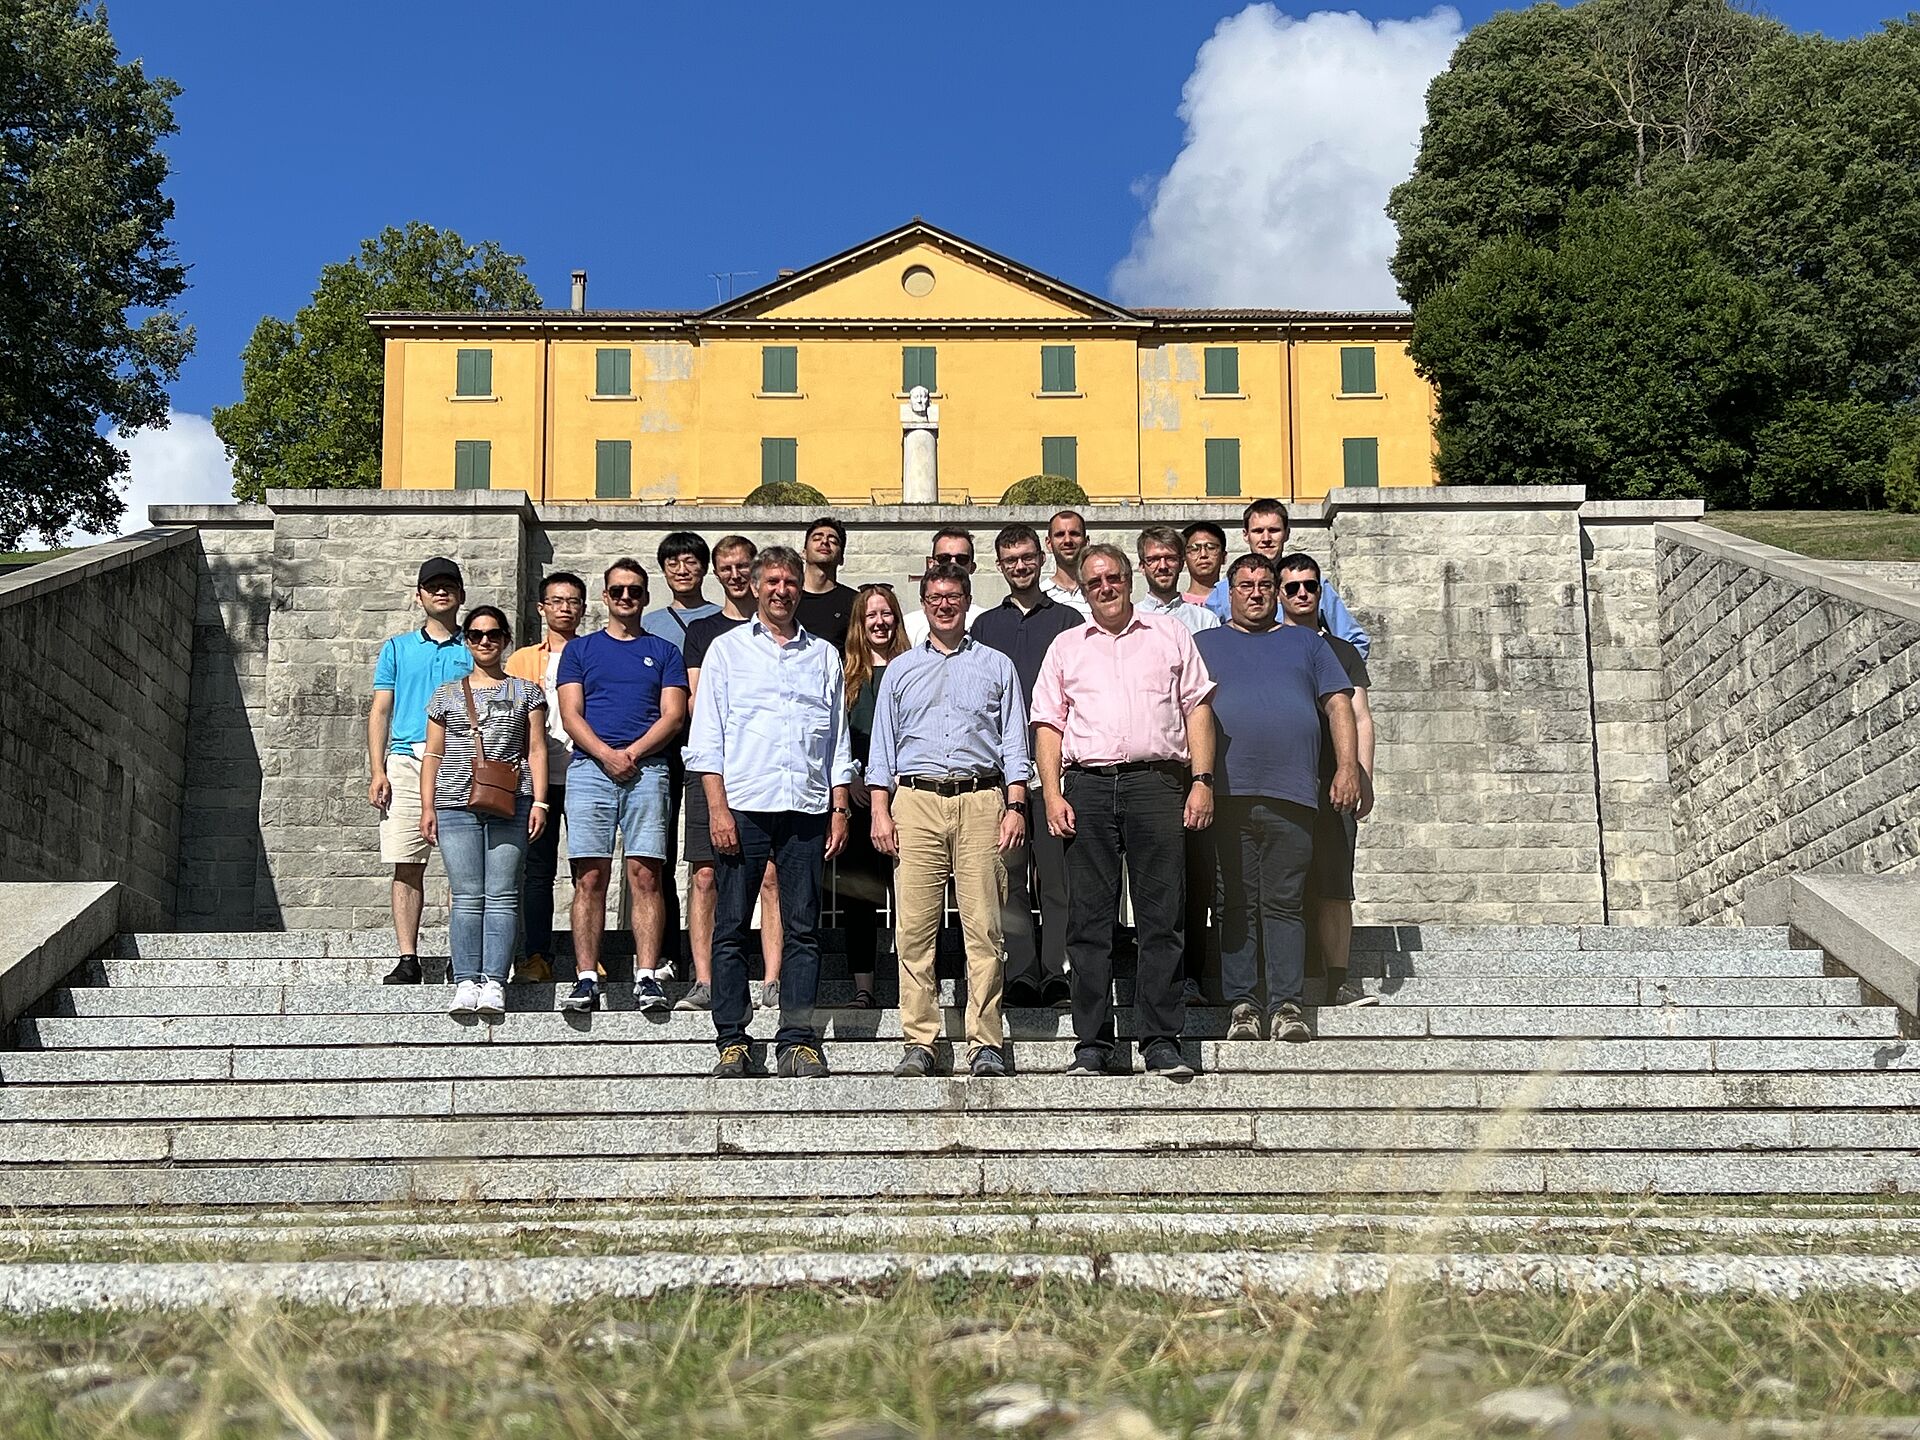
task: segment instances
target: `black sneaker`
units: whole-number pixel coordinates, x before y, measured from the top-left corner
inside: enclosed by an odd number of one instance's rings
[[[1234,1005],[1225,1038],[1230,1041],[1259,1041],[1262,1037],[1261,1017],[1257,1006],[1250,1002],[1242,1002]]]
[[[972,1078],[1002,1078],[1008,1074],[1006,1063],[1000,1050],[994,1047],[983,1047],[975,1052],[970,1065],[970,1074]]]
[[[388,985],[411,984],[421,984],[423,979],[421,967],[417,955],[403,954],[399,958],[395,967],[383,978],[382,983]]]
[[[1195,1070],[1184,1059],[1177,1044],[1169,1040],[1158,1040],[1147,1046],[1144,1053],[1144,1067],[1147,1073],[1171,1079],[1187,1079],[1193,1077]]]
[[[743,1043],[734,1043],[722,1048],[717,1062],[710,1073],[713,1078],[725,1078],[729,1079],[746,1078],[754,1074],[749,1046]]]
[[[595,977],[587,976],[578,979],[569,995],[560,1001],[560,1008],[565,1011],[580,1012],[591,1012],[597,1010],[599,1002],[599,994]]]
[[[934,1073],[936,1057],[931,1049],[917,1045],[908,1045],[893,1072],[894,1078],[926,1078]]]
[[[658,980],[651,972],[636,977],[633,988],[633,993],[637,1009],[647,1012],[670,1009],[670,1002]]]
[[[1102,1076],[1108,1073],[1107,1057],[1100,1051],[1076,1051],[1072,1062],[1064,1073],[1069,1076]]]
[[[1310,1029],[1306,1024],[1300,1007],[1296,1004],[1289,1002],[1276,1007],[1269,1015],[1269,1039],[1294,1043],[1309,1042],[1312,1037]]]
[[[1365,992],[1357,981],[1348,981],[1341,984],[1332,994],[1326,1002],[1329,1006],[1359,1008],[1378,1006],[1380,1002],[1380,996]]]
[[[1056,978],[1046,981],[1042,989],[1042,1004],[1057,1009],[1071,1009],[1071,985],[1065,978]]]
[[[779,1055],[777,1063],[777,1074],[782,1077],[814,1079],[828,1077],[830,1071],[820,1051],[813,1045],[795,1044]]]
[[[1003,1009],[1022,1008],[1040,1008],[1046,1003],[1041,988],[1030,980],[1020,980],[1007,985],[1003,993],[1002,1002]]]

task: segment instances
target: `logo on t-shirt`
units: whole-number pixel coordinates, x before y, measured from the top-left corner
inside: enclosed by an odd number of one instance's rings
[[[643,657],[645,665],[650,668],[654,667],[655,662],[652,656],[646,656],[648,657]]]

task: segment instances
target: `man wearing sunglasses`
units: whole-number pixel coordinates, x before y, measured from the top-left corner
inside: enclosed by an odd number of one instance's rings
[[[976,569],[975,549],[972,531],[962,526],[944,526],[933,537],[930,556],[925,568],[928,574],[942,564],[955,565],[964,571],[971,581]],[[930,632],[930,621],[925,609],[921,607],[905,617],[905,628],[909,645],[917,646],[925,643]],[[969,630],[984,611],[970,600],[964,618],[964,628]]]
[[[1278,561],[1283,624],[1317,630],[1333,651],[1351,685],[1359,794],[1348,803],[1338,784],[1341,736],[1326,712],[1321,716],[1318,765],[1320,792],[1305,906],[1309,945],[1308,974],[1324,973],[1325,1004],[1366,1006],[1379,1002],[1348,980],[1357,825],[1374,807],[1374,726],[1367,695],[1370,682],[1365,660],[1356,647],[1323,628],[1325,589],[1316,560],[1296,551]]]
[[[1276,564],[1285,551],[1290,532],[1290,520],[1284,503],[1270,498],[1261,498],[1250,503],[1243,513],[1243,535],[1249,553],[1261,555]],[[1350,643],[1364,660],[1370,647],[1370,637],[1331,587],[1322,584],[1318,605],[1325,622],[1322,628]],[[1227,579],[1217,581],[1205,603],[1223,623],[1232,619]]]
[[[647,576],[639,561],[621,557],[604,574],[603,598],[608,618],[604,629],[570,642],[561,657],[556,679],[563,723],[576,748],[566,782],[567,823],[574,888],[572,926],[577,982],[562,1008],[589,1012],[598,1006],[598,964],[616,834],[624,843],[635,949],[635,1001],[642,1010],[666,1009],[669,1003],[656,974],[663,937],[663,893],[669,807],[668,748],[675,744],[688,715],[688,678],[680,648],[645,631],[642,618],[648,594]]]
[[[432,848],[420,832],[421,806],[420,768],[427,741],[427,702],[442,683],[470,674],[473,661],[455,622],[465,597],[461,568],[449,558],[434,557],[420,565],[414,597],[426,617],[420,629],[385,640],[378,654],[368,726],[370,770],[369,802],[380,814],[381,863],[392,866],[391,904],[398,950],[397,965],[384,979],[384,984],[419,984],[423,978],[417,955],[426,863]]]

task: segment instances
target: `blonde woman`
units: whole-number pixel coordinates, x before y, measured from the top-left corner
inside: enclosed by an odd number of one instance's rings
[[[887,663],[909,649],[903,615],[891,586],[867,585],[856,592],[843,655],[849,735],[854,762],[863,769],[868,758],[876,697]],[[869,824],[862,818],[850,825],[848,844],[835,863],[833,886],[845,933],[848,963],[852,974],[855,1008],[875,1008],[874,974],[878,937],[878,907],[886,897],[891,865],[873,849]],[[864,783],[852,786],[852,800],[857,812],[871,804]]]

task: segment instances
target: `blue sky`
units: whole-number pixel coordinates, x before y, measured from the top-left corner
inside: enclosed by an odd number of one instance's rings
[[[240,350],[261,314],[290,315],[307,298],[321,268],[385,225],[418,218],[521,252],[548,304],[565,304],[569,270],[586,266],[594,306],[695,306],[715,298],[710,273],[801,266],[918,214],[1077,284],[1144,303],[1244,299],[1288,283],[1334,304],[1360,299],[1378,265],[1379,236],[1342,259],[1343,236],[1368,226],[1384,167],[1404,171],[1402,138],[1352,139],[1381,121],[1373,77],[1418,97],[1420,70],[1498,6],[1373,3],[1342,23],[1302,5],[1243,16],[1242,6],[1184,0],[912,6],[611,4],[337,0],[321,5],[202,0],[118,0],[109,10],[123,53],[178,81],[171,234],[192,275],[183,303],[199,341],[173,393],[175,411],[201,416],[238,396]],[[1320,216],[1265,252],[1234,228],[1258,224],[1257,213],[1212,214],[1207,203],[1244,165],[1319,177],[1278,191],[1298,214]],[[1876,28],[1888,0],[1792,0],[1773,9],[1786,23],[1838,35]],[[1223,21],[1232,21],[1211,53],[1212,136],[1190,135],[1179,110],[1199,52]],[[1169,206],[1141,239],[1156,184]],[[1335,253],[1325,274],[1297,257]],[[1369,143],[1388,157],[1340,152]]]

